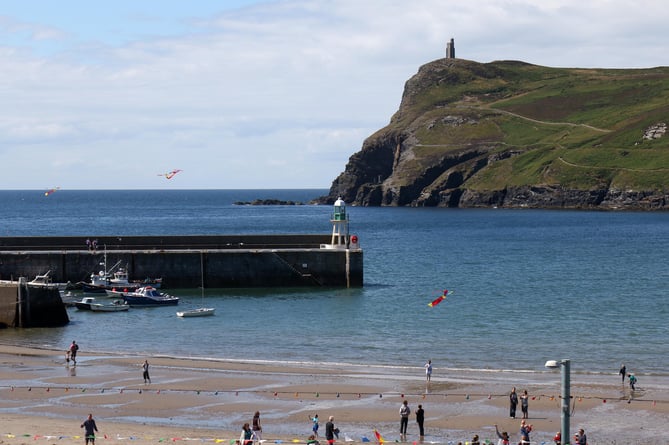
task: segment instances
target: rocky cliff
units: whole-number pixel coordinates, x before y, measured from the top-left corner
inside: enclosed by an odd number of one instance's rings
[[[666,124],[669,120],[669,67],[638,70],[568,69],[541,67],[520,62],[504,61],[485,64],[459,59],[441,59],[425,65],[406,83],[400,106],[388,125],[366,139],[361,150],[351,156],[344,172],[334,180],[328,196],[320,198],[319,202],[332,203],[339,196],[352,205],[371,206],[413,206],[612,209],[669,209],[669,139],[666,135]]]

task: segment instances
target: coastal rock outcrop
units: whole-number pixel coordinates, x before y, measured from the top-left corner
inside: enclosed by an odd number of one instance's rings
[[[669,67],[640,70],[565,69],[542,67],[514,61],[502,61],[485,64],[459,59],[441,59],[425,65],[406,83],[400,106],[388,125],[365,140],[360,151],[351,156],[344,170],[334,181],[327,196],[319,198],[317,202],[330,204],[340,196],[349,204],[365,206],[414,206],[663,210],[669,208],[669,144],[666,131],[669,108],[660,104],[669,102]],[[639,105],[643,97],[655,97],[653,101]],[[643,90],[638,87],[641,78],[645,82]]]

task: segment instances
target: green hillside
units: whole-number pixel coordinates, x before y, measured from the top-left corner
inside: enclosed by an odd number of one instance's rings
[[[352,203],[362,205],[411,205],[482,206],[494,196],[489,205],[524,206],[518,199],[509,200],[509,194],[538,187],[552,195],[568,193],[576,201],[564,203],[564,195],[548,206],[573,207],[593,207],[593,203],[579,202],[578,194],[597,195],[605,203],[612,193],[635,191],[638,199],[661,196],[669,183],[669,136],[665,134],[669,117],[669,67],[646,69],[567,69],[544,67],[509,60],[484,64],[458,59],[441,59],[424,66],[406,83],[400,107],[387,126],[368,138],[360,151],[352,156],[344,172],[334,182],[329,199],[341,193]],[[537,205],[530,201],[525,204],[530,207],[542,207],[543,198]]]

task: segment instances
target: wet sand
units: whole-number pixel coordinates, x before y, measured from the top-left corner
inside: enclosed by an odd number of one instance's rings
[[[250,422],[254,412],[260,410],[264,441],[270,442],[304,442],[311,431],[310,415],[319,414],[322,440],[328,416],[332,415],[341,432],[339,441],[362,442],[364,437],[374,441],[373,429],[377,429],[386,441],[399,441],[399,406],[406,397],[413,412],[421,403],[425,410],[426,443],[466,443],[477,433],[482,440],[497,442],[494,425],[510,433],[512,443],[517,443],[520,420],[520,406],[515,420],[508,417],[508,393],[513,386],[530,393],[529,422],[534,425],[532,441],[552,443],[552,437],[560,428],[560,372],[519,373],[476,370],[458,371],[435,368],[431,383],[427,386],[421,369],[344,365],[284,364],[156,357],[113,356],[80,351],[77,366],[66,366],[63,352],[0,345],[0,441],[10,444],[26,444],[34,440],[84,442],[81,422],[92,412],[99,429],[98,440],[104,443],[130,440],[139,445],[170,440],[230,441],[238,438],[243,423]],[[664,377],[640,377],[640,389],[632,395],[616,374],[606,375],[572,375],[572,407],[571,432],[584,427],[590,444],[669,444],[666,427],[669,423],[669,384]],[[405,442],[419,442],[417,426],[412,412]],[[141,366],[145,358],[151,363],[151,384],[143,383]]]

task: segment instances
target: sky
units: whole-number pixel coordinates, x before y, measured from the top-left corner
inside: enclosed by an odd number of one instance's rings
[[[119,0],[100,2],[77,0],[0,0],[0,189],[245,189],[328,188],[368,137],[387,124],[400,103],[405,82],[424,64],[444,57],[446,43],[454,37],[456,57],[484,63],[509,59],[552,67],[646,68],[669,65],[669,8],[664,0],[629,1],[607,0],[272,0]],[[175,169],[182,171],[168,180],[164,174]]]

